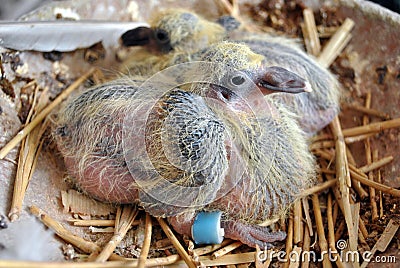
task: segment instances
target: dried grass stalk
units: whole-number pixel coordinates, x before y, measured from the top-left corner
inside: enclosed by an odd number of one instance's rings
[[[220,249],[212,254],[211,257],[212,259],[216,259],[221,257],[221,256],[225,255],[230,252],[239,247],[242,245],[243,245],[240,241],[236,241]]]
[[[314,142],[309,146],[310,150],[313,150],[327,148],[331,148],[335,146],[335,142],[332,140],[320,140],[322,141],[318,141]]]
[[[335,142],[332,140],[324,140],[318,139],[318,136],[316,136],[318,140],[317,140],[310,144],[309,148],[311,149],[309,150],[325,149],[332,148],[335,146]],[[346,144],[351,144],[357,142],[362,141],[366,139],[375,135],[375,133],[368,133],[370,134],[366,134],[350,137],[345,137],[344,140]]]
[[[314,56],[318,56],[321,50],[321,46],[315,21],[314,15],[312,10],[308,8],[307,8],[303,10],[304,25],[303,23],[301,26],[302,30],[307,52],[312,55]]]
[[[345,221],[341,221],[339,225],[335,231],[335,241],[339,240],[343,235],[344,230],[346,225]]]
[[[369,196],[368,191],[367,193],[361,185],[360,182],[355,180],[351,177],[352,187],[358,194],[361,200],[365,200]]]
[[[361,185],[359,181],[357,181],[352,178],[351,177],[352,188],[358,193],[361,200],[362,200],[366,199],[369,195]],[[356,166],[356,162],[350,150],[346,146],[346,152],[348,159],[350,165]]]
[[[339,190],[337,188],[333,190],[335,197],[342,212],[344,211],[344,208],[341,195]],[[363,178],[363,176],[367,179],[365,174],[363,174],[359,171],[357,172],[353,171],[358,169],[349,163],[351,177],[352,175],[352,178],[354,174]],[[368,237],[368,233],[364,224],[361,218],[359,220],[359,228],[362,233],[364,237]],[[317,151],[318,155],[319,155],[325,159],[331,159],[332,155],[328,152],[320,150]],[[326,175],[328,179],[328,180],[332,180],[334,178],[332,176],[328,175]]]
[[[329,38],[333,36],[337,31],[339,27],[336,26],[326,27],[322,25],[318,25],[320,26],[317,26],[318,34],[320,38]]]
[[[22,261],[18,261],[0,260],[0,268],[65,268],[110,268],[133,267],[137,267],[138,263],[138,259],[129,259],[119,258],[124,260],[116,261],[110,261],[102,263],[92,262],[77,262],[73,263],[69,262],[42,262]],[[167,257],[155,258],[146,260],[146,267],[160,267],[173,264],[182,264],[179,255],[172,255]]]
[[[143,245],[141,251],[139,258],[139,261],[138,268],[144,268],[146,264],[146,259],[147,259],[150,247],[152,231],[152,223],[151,216],[147,213],[146,212],[145,221],[145,233]]]
[[[336,248],[336,242],[334,234],[334,222],[333,215],[332,211],[333,211],[332,201],[332,197],[331,193],[328,194],[327,203],[327,212],[328,238],[329,246],[331,250],[335,250]]]
[[[396,197],[400,197],[400,190],[387,186],[383,184],[371,181],[369,181],[366,174],[354,166],[350,164],[349,163],[350,174],[352,178],[367,186],[371,186],[379,190],[392,195]],[[333,155],[329,152],[321,150],[316,150],[315,153],[316,155],[320,156],[325,159],[329,160],[331,159]]]
[[[238,268],[249,268],[251,264],[252,263],[242,263],[240,264],[236,264],[235,267]],[[264,263],[265,267],[267,268],[269,266],[265,264],[267,261]]]
[[[299,198],[294,204],[293,208],[294,220],[294,231],[293,240],[295,245],[302,241],[303,230],[302,211],[301,201]]]
[[[208,257],[200,257],[200,261],[202,265],[209,266],[216,266],[238,264],[255,262],[256,258],[256,252],[254,251],[250,252],[242,253],[225,255],[217,259],[213,260]]]
[[[290,261],[289,268],[298,268],[300,265],[300,258],[291,258]],[[302,248],[296,245],[295,245],[292,251],[293,252],[296,254],[293,256],[301,256],[302,250]]]
[[[233,17],[239,22],[240,22],[243,28],[250,32],[261,32],[259,28],[254,24],[250,23],[248,23],[241,17],[240,13],[238,0],[231,0],[232,4],[227,0],[219,0],[218,3]]]
[[[301,194],[302,197],[304,197],[320,192],[330,188],[336,185],[337,181],[338,180],[332,179],[316,185],[303,191]]]
[[[91,69],[79,78],[74,82],[66,89],[52,102],[45,108],[28,124],[20,131],[18,132],[16,136],[7,143],[0,151],[0,160],[4,158],[12,149],[36,127],[40,124],[51,111],[63,101],[88,78],[95,72],[95,69]]]
[[[400,127],[400,118],[395,118],[397,119],[388,120],[388,121],[372,123],[364,126],[355,127],[346,129],[343,130],[343,135],[347,137],[354,136],[363,135],[367,134],[380,132],[387,129]]]
[[[379,217],[382,218],[383,216],[383,205],[382,192],[380,191],[378,191],[379,203]],[[378,151],[376,148],[373,152],[373,158],[374,162],[378,162],[376,160],[378,159],[379,155]],[[382,183],[381,180],[381,173],[379,169],[376,173],[377,174],[376,178],[378,183]]]
[[[113,236],[100,253],[95,260],[97,262],[104,262],[108,260],[112,254],[115,249],[122,240],[126,234],[131,227],[134,220],[138,213],[137,207],[126,205],[122,206],[119,206],[117,210],[116,220],[115,225],[115,231]]]
[[[283,267],[288,268],[290,264],[289,258],[290,254],[290,253],[293,249],[293,229],[294,225],[293,218],[293,213],[289,218],[289,220],[286,232],[287,232],[286,242],[285,247],[286,252],[285,257],[285,262],[283,266]]]
[[[14,185],[11,207],[8,216],[12,222],[18,219],[22,209],[23,200],[30,180],[34,173],[37,161],[43,142],[42,136],[47,128],[49,122],[47,120],[39,123],[37,128],[36,128],[23,139],[21,144],[18,161],[16,177]],[[30,122],[35,116],[35,114],[41,111],[48,101],[48,96],[45,90],[37,101],[37,97],[39,88],[36,86],[32,102],[32,106],[25,122]]]
[[[317,194],[313,194],[312,197],[313,208],[314,212],[317,230],[319,242],[320,247],[321,251],[328,252],[328,244],[325,235],[324,230],[324,226],[320,209],[320,205],[319,201],[318,196]],[[331,263],[327,254],[324,254],[323,259],[323,267],[326,268],[332,267]]]
[[[199,256],[208,254],[228,245],[232,243],[234,241],[230,239],[224,239],[222,243],[220,244],[211,245],[199,248],[194,249],[193,251],[195,255]]]
[[[371,181],[367,178],[352,170],[350,170],[352,177],[361,183],[367,186],[373,187],[376,189],[391,195],[395,197],[400,197],[400,190],[387,186],[383,184],[372,181]]]
[[[91,226],[89,228],[90,232],[95,233],[113,233],[115,232],[115,228],[114,227],[110,227],[102,228],[104,227],[100,228]]]
[[[346,144],[349,144],[365,140],[366,139],[375,135],[374,133],[369,133],[371,134],[365,134],[357,136],[351,137],[345,137],[345,140]]]
[[[342,51],[349,41],[351,37],[350,33],[355,23],[351,19],[347,18],[344,22],[330,39],[323,49],[318,58],[318,60],[324,67],[329,67],[337,57]]]
[[[168,239],[170,238],[164,238],[166,239],[157,240],[155,243],[154,247],[157,249],[163,249],[168,248],[173,246],[170,240]]]
[[[309,228],[306,226],[304,229],[303,241],[303,245],[302,250],[304,252],[310,252],[311,239],[310,236]],[[309,266],[310,259],[309,258],[305,258],[302,260],[301,267],[302,268],[308,268]]]
[[[375,116],[386,120],[390,119],[390,116],[387,114],[378,110],[356,104],[343,104],[343,107],[346,108],[361,112],[367,115]]]
[[[53,230],[58,236],[67,242],[78,248],[84,252],[90,254],[94,252],[100,252],[100,247],[94,243],[86,240],[73,234],[67,230],[59,223],[53,219],[41,209],[35,206],[30,206],[30,212],[45,224],[49,228]]]
[[[347,226],[349,237],[350,250],[355,251],[357,250],[357,230],[354,230],[353,225],[353,220],[351,214],[350,202],[349,187],[351,187],[351,182],[350,178],[349,165],[347,160],[346,147],[339,119],[336,116],[331,124],[331,128],[335,138],[336,142],[335,151],[336,149],[336,165],[335,163],[336,171],[336,175],[339,181],[339,188],[343,206],[343,210]]]
[[[310,212],[309,205],[307,198],[302,198],[301,201],[302,199],[303,212],[304,210],[305,218],[307,223],[308,235],[314,236],[313,231],[311,219],[309,212]]]
[[[115,220],[83,220],[73,219],[68,221],[71,223],[75,226],[86,227],[94,226],[97,227],[114,227],[115,225]],[[140,220],[135,220],[134,222],[133,220],[132,226],[136,226],[140,224]]]
[[[373,171],[382,167],[394,160],[393,156],[388,156],[379,160],[375,159],[374,161],[370,163],[365,166],[359,168],[358,170],[362,172],[367,173]]]
[[[377,205],[375,199],[375,190],[373,187],[369,187],[370,202],[371,208],[372,219],[374,222],[377,218]],[[372,163],[372,154],[371,147],[370,138],[367,138],[364,142],[365,153],[366,157],[367,165],[371,165]],[[370,109],[372,96],[371,92],[368,92],[366,96],[365,105],[365,109]],[[368,115],[364,115],[363,118],[363,125],[367,125],[370,121]],[[368,176],[369,180],[374,181],[373,175],[373,171],[368,171]]]
[[[171,241],[175,248],[177,249],[178,253],[189,267],[192,268],[198,267],[197,266],[192,259],[185,250],[176,237],[170,228],[165,221],[161,218],[157,218],[158,221],[160,225],[164,232]]]

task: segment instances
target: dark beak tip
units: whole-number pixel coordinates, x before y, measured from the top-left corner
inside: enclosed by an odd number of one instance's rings
[[[312,92],[312,87],[310,83],[308,81],[304,80],[292,80],[285,83],[282,86],[282,88],[286,88],[288,92],[298,93],[305,92]]]
[[[265,88],[267,92],[283,92],[295,94],[305,92],[311,92],[312,88],[309,82],[305,79],[293,72],[286,69],[282,67],[276,66],[270,66],[265,69],[265,73],[262,76],[261,81],[261,86]]]
[[[120,39],[122,44],[127,47],[132,46],[140,46],[147,45],[150,41],[151,36],[153,31],[151,28],[145,27],[139,27],[134,29],[126,31],[126,32],[122,34]]]

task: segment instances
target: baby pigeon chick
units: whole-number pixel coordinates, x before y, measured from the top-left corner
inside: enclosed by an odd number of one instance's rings
[[[299,122],[302,127],[309,135],[313,135],[331,122],[334,117],[339,111],[339,86],[335,77],[326,69],[319,65],[315,59],[305,53],[296,41],[283,37],[278,37],[265,34],[251,34],[244,32],[240,32],[233,35],[228,39],[233,42],[246,44],[254,52],[264,56],[263,63],[266,66],[280,66],[305,78],[309,83],[312,89],[312,93],[306,93],[294,95],[276,95],[277,100],[287,105],[298,117]],[[149,57],[138,64],[131,61],[126,64],[132,73],[151,74],[167,67],[181,62],[198,60],[206,43],[200,42],[198,47],[192,46],[197,44],[196,40],[203,40],[200,35],[194,35],[190,33],[184,33],[183,36],[192,36],[194,39],[189,42],[190,50],[182,50],[176,51],[172,50],[161,56],[157,56]],[[169,20],[163,20],[161,16],[157,18],[162,21],[165,29],[171,29],[178,28],[177,21]],[[205,38],[209,41],[208,44],[226,39],[228,35],[219,33],[215,38],[210,38],[208,34]],[[220,30],[221,26],[216,23],[210,23],[207,28],[209,33],[215,33],[212,28]],[[164,34],[168,36],[177,34],[174,32],[165,30]],[[182,43],[188,40],[185,38],[180,40],[179,47],[185,47]],[[191,27],[184,27],[186,31],[197,27],[194,25]],[[199,20],[198,23],[203,24],[205,20]],[[169,11],[169,16],[175,12]],[[151,66],[151,68],[142,68],[145,66]],[[155,48],[153,46],[145,44],[146,46]],[[187,10],[185,14],[191,14]],[[193,53],[197,48],[197,52]]]
[[[67,170],[82,190],[96,199],[114,203],[137,203],[154,216],[168,217],[175,230],[183,234],[188,234],[198,211],[222,211],[221,224],[225,231],[225,237],[237,239],[250,246],[269,247],[271,242],[285,239],[283,232],[269,233],[267,228],[257,225],[267,220],[283,215],[302,190],[310,186],[313,182],[315,169],[314,160],[308,148],[305,136],[290,111],[272,98],[274,92],[299,93],[307,88],[306,80],[282,68],[261,66],[262,57],[250,51],[241,55],[237,53],[249,48],[245,46],[233,46],[228,54],[225,47],[216,46],[209,49],[203,59],[211,61],[188,71],[190,78],[203,71],[205,78],[189,86],[176,87],[165,92],[160,89],[170,79],[186,83],[181,78],[186,74],[182,65],[164,70],[153,79],[143,83],[131,80],[118,80],[90,89],[69,102],[59,113],[53,132],[59,149],[64,157]],[[252,61],[260,62],[256,69],[246,66]],[[249,75],[239,70],[244,68]],[[187,63],[189,67],[195,63]]]
[[[205,48],[210,44],[217,42],[225,35],[225,30],[221,25],[206,20],[194,13],[181,9],[171,9],[158,12],[153,15],[149,22],[151,28],[141,27],[128,31],[121,37],[122,43],[126,46],[146,45],[148,49],[164,53],[172,51],[175,52],[183,51],[187,52]]]
[[[226,30],[219,24],[208,21],[196,14],[182,9],[172,9],[158,12],[153,15],[149,22],[151,27],[141,27],[128,31],[122,35],[121,40],[123,45],[128,46],[144,46],[145,49],[135,51],[127,62],[130,62],[126,67],[131,73],[136,74],[147,75],[158,71],[165,68],[163,64],[163,54],[170,53],[181,53],[179,52],[191,53],[209,46],[209,45],[217,42],[226,36]]]

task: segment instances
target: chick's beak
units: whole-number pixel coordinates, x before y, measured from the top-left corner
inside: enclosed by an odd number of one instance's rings
[[[167,53],[172,50],[168,33],[166,31],[159,29],[154,29],[146,27],[140,27],[133,29],[126,32],[121,36],[121,42],[124,46],[128,47],[133,46],[144,46],[150,51],[154,53]]]
[[[123,45],[128,47],[131,46],[142,46],[146,45],[150,43],[150,39],[153,33],[153,29],[146,27],[139,27],[134,29],[133,29],[126,32],[121,36],[121,41]]]
[[[263,72],[257,82],[257,85],[263,94],[265,95],[278,92],[282,92],[291,93],[295,94],[305,92],[311,92],[312,90],[311,85],[304,79],[298,75],[282,67],[272,66],[264,69]]]

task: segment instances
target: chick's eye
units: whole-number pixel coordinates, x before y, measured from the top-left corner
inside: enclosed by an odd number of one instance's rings
[[[168,33],[165,30],[159,29],[158,28],[155,32],[155,38],[161,43],[165,43],[169,42],[169,37]]]
[[[246,79],[241,75],[236,75],[232,77],[231,80],[232,84],[236,86],[239,86],[245,83]]]

